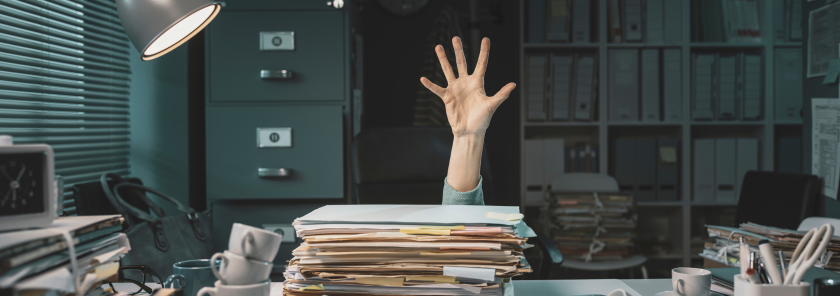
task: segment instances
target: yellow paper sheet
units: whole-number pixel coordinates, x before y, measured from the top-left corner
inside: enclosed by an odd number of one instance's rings
[[[488,212],[485,214],[485,218],[500,220],[507,221],[515,221],[520,220],[525,217],[524,216],[523,214],[519,213],[509,214],[505,214],[492,212]]]
[[[96,280],[101,280],[109,277],[117,273],[119,269],[119,262],[110,262],[112,263],[108,263],[100,265],[95,268]]]
[[[400,229],[400,233],[419,235],[417,234],[430,235],[436,235],[449,236],[450,234],[450,230],[446,229]]]
[[[298,289],[301,291],[323,291],[325,290],[323,286],[323,284],[319,284],[315,285],[312,285]]]
[[[373,285],[384,286],[401,287],[403,286],[404,278],[401,277],[397,278],[373,277],[368,278],[356,278],[354,282],[358,284]]]
[[[413,281],[432,281],[436,283],[442,283],[459,284],[459,281],[454,280],[457,278],[451,276],[435,275],[431,275],[429,276],[408,276],[407,275],[406,280]]]

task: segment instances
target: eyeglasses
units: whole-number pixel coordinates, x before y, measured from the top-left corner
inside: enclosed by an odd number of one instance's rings
[[[137,285],[139,288],[137,292],[131,293],[128,295],[136,295],[144,292],[150,294],[154,293],[153,289],[145,285],[147,277],[151,279],[156,284],[163,285],[161,277],[148,266],[144,265],[130,265],[120,267],[118,274],[118,278],[117,283],[131,283]],[[114,293],[118,292],[114,287],[112,282],[107,282]],[[142,273],[142,279],[140,278]]]

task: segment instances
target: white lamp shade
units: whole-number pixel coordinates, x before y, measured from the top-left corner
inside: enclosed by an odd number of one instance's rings
[[[127,35],[140,54],[142,60],[147,61],[157,58],[171,51],[187,41],[209,24],[219,12],[221,7],[217,2],[210,0],[116,0],[117,7],[121,21]]]

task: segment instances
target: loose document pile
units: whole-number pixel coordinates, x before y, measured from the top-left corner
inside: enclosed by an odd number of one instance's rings
[[[554,193],[549,200],[548,207],[548,225],[552,230],[553,238],[561,253],[568,256],[579,256],[586,261],[599,261],[620,260],[627,257],[633,252],[634,240],[636,236],[636,217],[633,205],[633,197],[629,195],[616,193]]]
[[[304,241],[293,253],[294,257],[285,270],[284,295],[507,295],[512,294],[512,286],[504,284],[512,277],[531,270],[523,255],[523,249],[531,247],[525,240],[536,235],[522,220],[518,207],[447,205],[330,205],[318,209],[293,222],[297,233]]]
[[[67,294],[80,295],[93,295],[101,292],[98,288],[104,280],[115,277],[119,268],[119,261],[130,249],[127,236],[121,232],[124,219],[120,215],[102,216],[59,217],[48,228],[13,231],[0,233],[0,295],[40,295],[44,294],[63,295]]]
[[[738,240],[743,236],[753,252],[758,252],[758,241],[764,239],[769,240],[773,250],[782,250],[786,261],[789,261],[801,239],[808,232],[766,226],[750,222],[741,224],[739,228],[720,226],[706,225],[710,240],[706,243],[704,252],[699,255],[710,260],[731,266],[740,266]],[[840,237],[833,236],[827,247],[824,256],[818,260],[815,266],[840,273]]]

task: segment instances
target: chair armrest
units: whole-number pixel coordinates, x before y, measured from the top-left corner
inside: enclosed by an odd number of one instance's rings
[[[550,263],[555,264],[562,264],[563,260],[563,256],[557,247],[551,239],[547,236],[543,234],[539,234],[535,237],[532,237],[533,242],[541,248],[543,254],[544,260],[550,259]]]

